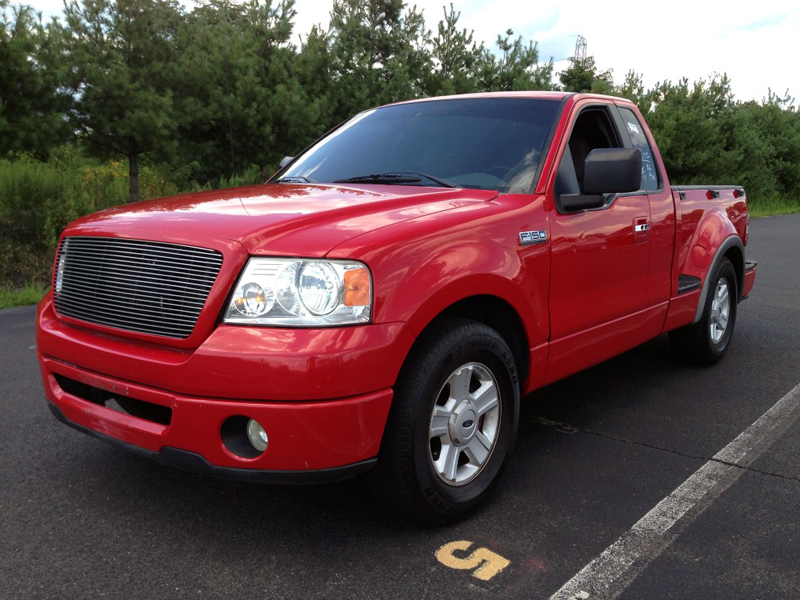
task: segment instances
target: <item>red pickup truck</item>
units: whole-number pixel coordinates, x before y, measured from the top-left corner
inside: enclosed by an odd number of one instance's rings
[[[292,159],[265,185],[198,193],[107,210],[76,220],[62,233],[55,261],[52,289],[38,306],[37,347],[46,396],[54,416],[70,426],[163,463],[212,475],[267,482],[329,481],[365,473],[387,505],[422,521],[449,522],[475,510],[497,483],[515,441],[521,396],[666,333],[682,357],[707,364],[719,360],[730,346],[739,303],[753,288],[756,268],[745,256],[749,218],[744,190],[735,186],[671,187],[652,136],[635,105],[623,99],[583,94],[522,92],[434,98],[385,106],[356,115]]]

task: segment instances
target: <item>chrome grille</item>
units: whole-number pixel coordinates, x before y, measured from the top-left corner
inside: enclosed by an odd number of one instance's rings
[[[55,307],[60,314],[84,321],[125,330],[179,339],[187,338],[192,332],[204,304],[222,265],[222,255],[214,250],[168,243],[114,238],[73,236],[65,238],[58,249],[53,285]],[[58,278],[61,282],[60,292],[57,286]]]

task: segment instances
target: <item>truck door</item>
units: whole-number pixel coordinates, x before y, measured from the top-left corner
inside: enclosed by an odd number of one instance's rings
[[[610,195],[602,207],[569,212],[559,202],[560,195],[581,193],[584,164],[589,152],[597,148],[631,147],[630,137],[623,135],[623,123],[615,106],[589,103],[574,111],[569,136],[556,163],[556,175],[548,185],[547,195],[550,206],[551,260],[550,311],[551,343],[546,380],[553,381],[601,361],[658,334],[662,323],[651,323],[652,318],[646,311],[649,305],[648,286],[650,251],[650,211],[647,191]]]
[[[648,133],[644,122],[631,107],[623,105],[617,107],[624,126],[624,132],[630,139],[632,146],[641,150],[643,159],[641,189],[648,193],[651,219],[649,232],[650,256],[648,284],[648,304],[652,305],[667,302],[671,296],[672,282],[672,263],[675,239],[676,218],[671,189],[669,186],[653,142],[648,137]]]

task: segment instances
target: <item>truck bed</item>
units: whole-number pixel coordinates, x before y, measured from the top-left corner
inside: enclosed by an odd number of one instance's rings
[[[746,196],[742,186],[710,185],[690,185],[688,186],[671,186],[676,210],[676,255],[680,273],[680,267],[686,264],[690,250],[699,240],[694,239],[700,222],[710,217],[715,211],[722,210],[728,215],[744,245],[746,246],[749,220]]]

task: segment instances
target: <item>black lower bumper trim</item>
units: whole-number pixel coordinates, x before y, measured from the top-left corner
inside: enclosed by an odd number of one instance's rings
[[[328,483],[352,478],[369,470],[377,463],[377,457],[349,465],[325,469],[302,471],[282,471],[249,469],[214,466],[199,454],[176,448],[166,447],[157,453],[114,438],[90,429],[70,421],[57,406],[48,402],[49,409],[59,421],[81,432],[123,448],[133,453],[166,465],[201,474],[216,477],[241,481],[272,484],[309,484]]]

